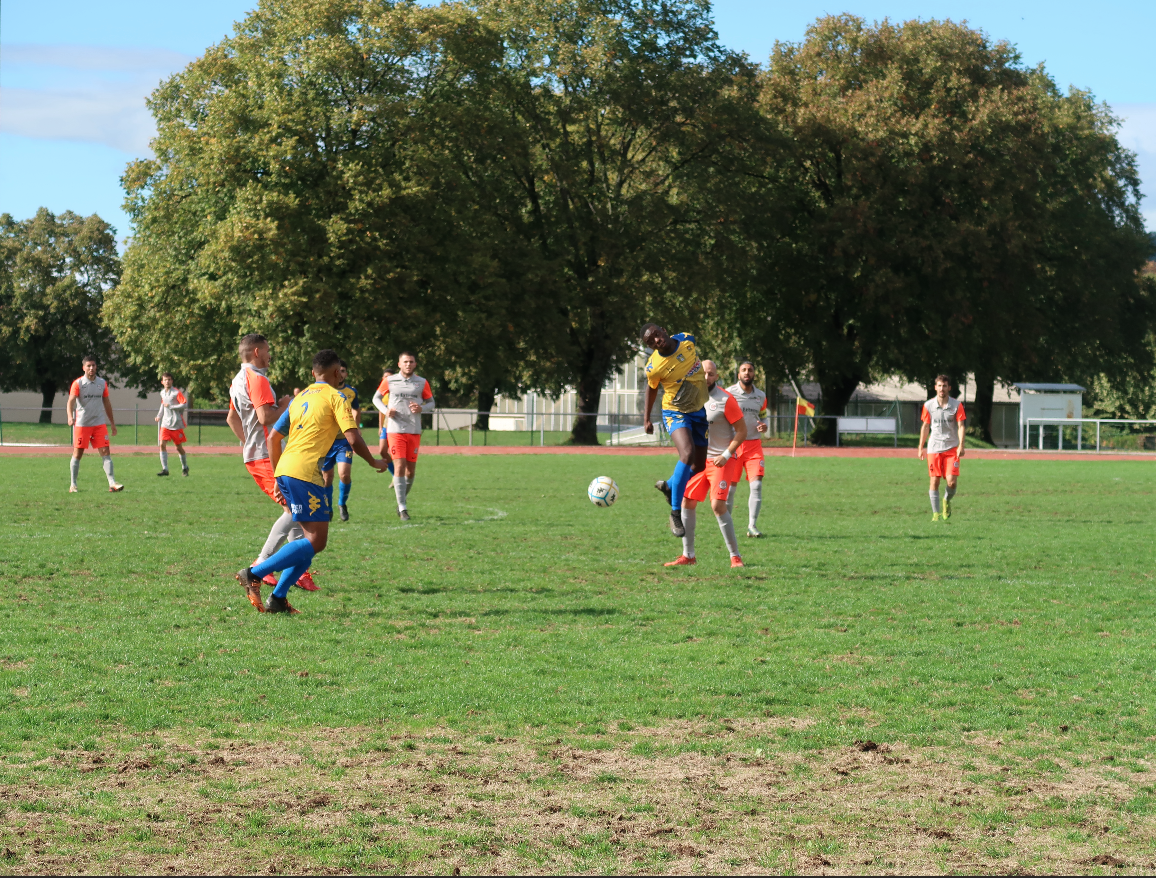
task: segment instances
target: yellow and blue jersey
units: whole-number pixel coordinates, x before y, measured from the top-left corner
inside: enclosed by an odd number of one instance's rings
[[[295,397],[273,429],[286,437],[286,446],[279,460],[275,473],[277,477],[285,476],[318,485],[323,485],[321,462],[330,450],[336,437],[356,427],[349,400],[340,392],[328,384],[315,382]]]
[[[335,440],[323,469],[326,471],[332,468],[335,453],[343,450],[348,451],[351,447],[344,435],[340,434]],[[356,388],[347,384],[337,390],[349,403],[351,409],[355,412],[360,412],[359,396]],[[351,460],[351,453],[346,455],[345,461]]]
[[[663,356],[655,349],[644,368],[650,388],[657,388],[661,385],[663,389],[662,409],[686,413],[696,412],[704,408],[708,395],[707,385],[701,363],[697,356],[694,337],[683,332],[670,336],[679,344],[670,356]]]

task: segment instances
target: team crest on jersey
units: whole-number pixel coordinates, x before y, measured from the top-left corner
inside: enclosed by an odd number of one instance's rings
[[[676,360],[679,362],[684,362],[685,360],[684,356],[680,353],[676,355]]]

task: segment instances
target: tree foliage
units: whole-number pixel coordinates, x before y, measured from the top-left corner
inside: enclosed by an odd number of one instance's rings
[[[97,357],[102,369],[115,368],[113,335],[102,324],[101,313],[105,294],[118,280],[120,267],[112,228],[95,214],[83,218],[69,211],[57,216],[42,207],[31,220],[17,221],[8,214],[0,215],[0,391],[38,391],[42,396],[41,423],[51,423],[51,407],[56,393],[67,391],[72,381],[81,374],[81,359],[88,354]]]

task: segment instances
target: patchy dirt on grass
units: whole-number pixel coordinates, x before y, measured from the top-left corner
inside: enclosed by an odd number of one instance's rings
[[[600,872],[1011,873],[1156,872],[1156,772],[1144,760],[1055,755],[1046,738],[1013,743],[976,735],[949,751],[868,740],[822,750],[789,749],[782,741],[808,725],[806,720],[683,721],[654,728],[585,729],[563,740],[531,731],[513,738],[436,728],[419,734],[368,728],[297,731],[281,740],[220,740],[206,733],[107,734],[90,750],[58,751],[49,756],[9,755],[0,765],[0,873],[142,872],[149,873],[415,872],[426,873]]]

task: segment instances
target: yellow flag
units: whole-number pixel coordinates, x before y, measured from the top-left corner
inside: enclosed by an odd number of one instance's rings
[[[797,414],[809,416],[814,416],[816,411],[814,405],[801,397],[797,397],[796,406],[796,410]]]

